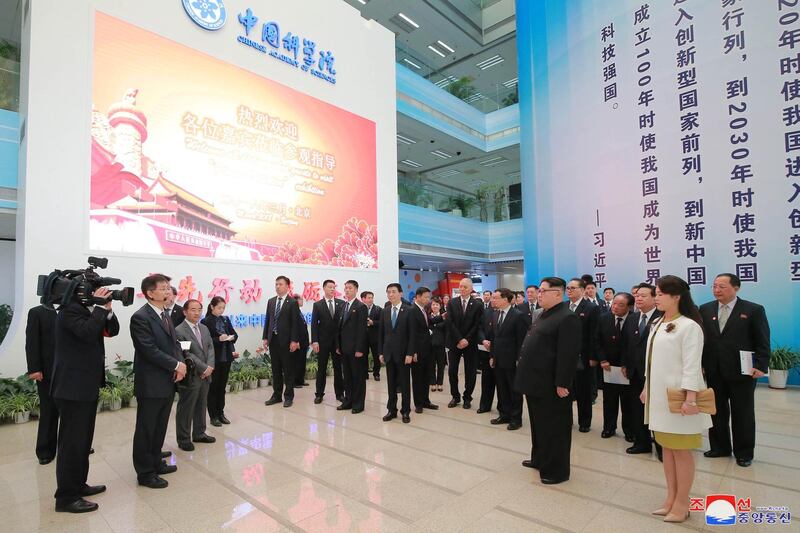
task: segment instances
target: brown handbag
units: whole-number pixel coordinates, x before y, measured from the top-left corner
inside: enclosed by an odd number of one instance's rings
[[[709,388],[697,392],[696,397],[696,403],[700,413],[704,413],[712,415],[716,414],[715,394],[713,388]],[[682,404],[686,401],[687,391],[679,388],[667,388],[667,396],[669,411],[673,413],[680,413]]]

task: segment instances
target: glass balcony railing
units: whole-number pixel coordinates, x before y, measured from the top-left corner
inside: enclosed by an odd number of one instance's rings
[[[0,109],[17,112],[19,108],[20,74],[20,56],[19,47],[13,43],[0,38]]]
[[[408,179],[399,175],[398,180],[398,193],[400,202],[464,218],[472,219],[483,222],[498,222],[511,219],[522,218],[522,205],[519,199],[509,199],[509,192],[508,187],[497,185],[486,185],[481,187],[474,193],[462,192],[445,188],[440,185],[424,179],[420,180]]]

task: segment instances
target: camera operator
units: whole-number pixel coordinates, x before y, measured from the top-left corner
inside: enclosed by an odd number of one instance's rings
[[[131,316],[130,331],[134,347],[135,389],[138,405],[133,443],[133,462],[137,475],[138,484],[151,488],[165,488],[169,484],[159,476],[177,471],[177,467],[163,462],[161,451],[165,438],[176,387],[175,383],[184,379],[187,369],[177,339],[174,324],[164,309],[171,293],[170,278],[161,274],[154,274],[143,279],[140,289],[148,301]]]
[[[57,484],[55,509],[59,512],[83,513],[96,510],[99,506],[82,498],[106,491],[105,485],[91,486],[87,485],[90,452],[94,431],[99,390],[105,383],[105,361],[104,338],[119,334],[119,323],[112,310],[111,291],[102,287],[92,292],[96,299],[109,299],[108,303],[91,308],[91,304],[84,305],[74,300],[59,307],[55,323],[55,351],[51,393],[60,414],[56,470]]]
[[[41,465],[49,464],[56,456],[57,447],[58,409],[50,393],[54,361],[56,310],[42,305],[29,309],[26,330],[26,341],[25,346],[28,372],[28,376],[36,382],[39,399],[40,410],[36,448],[36,454]]]

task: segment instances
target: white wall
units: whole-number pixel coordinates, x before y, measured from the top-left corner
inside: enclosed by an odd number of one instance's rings
[[[85,264],[88,250],[88,212],[90,163],[89,122],[92,100],[92,36],[95,9],[286,85],[375,122],[377,139],[379,269],[370,272],[351,269],[168,257],[159,258],[107,253],[110,263],[106,275],[122,278],[125,284],[136,286],[149,272],[160,271],[178,278],[190,274],[205,291],[221,272],[230,277],[237,292],[228,308],[232,313],[263,313],[267,297],[274,295],[273,279],[281,273],[298,280],[358,279],[362,288],[382,293],[386,284],[397,277],[396,143],[394,35],[379,24],[362,19],[357,11],[345,3],[326,0],[294,0],[290,2],[250,2],[243,0],[227,0],[228,23],[216,33],[199,29],[186,15],[179,0],[140,0],[133,2],[114,0],[71,0],[67,2],[30,2],[30,14],[23,27],[23,65],[21,118],[27,135],[20,147],[20,175],[16,271],[20,274],[14,284],[16,317],[0,352],[0,373],[14,376],[24,370],[24,310],[39,302],[35,294],[37,277],[56,268],[78,268]],[[236,42],[240,27],[236,16],[250,6],[293,32],[312,36],[336,53],[337,85],[331,85],[258,54]],[[130,314],[142,304],[139,299],[133,307],[116,309],[123,325],[122,335],[107,342],[108,360],[116,353],[131,359],[132,351],[127,325]],[[264,293],[260,303],[245,306],[237,299],[241,279],[260,278]],[[257,328],[242,329],[239,349],[254,348],[261,334]]]

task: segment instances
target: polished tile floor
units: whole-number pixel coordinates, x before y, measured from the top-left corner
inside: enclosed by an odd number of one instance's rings
[[[229,394],[226,412],[233,424],[208,431],[217,438],[217,444],[199,444],[193,453],[178,450],[172,420],[165,447],[175,452],[172,459],[179,471],[166,477],[171,485],[163,491],[137,487],[130,457],[135,414],[133,409],[98,414],[89,482],[106,484],[109,491],[92,499],[100,504],[99,512],[82,515],[54,513],[55,463],[39,467],[33,453],[36,423],[0,426],[0,530],[8,532],[43,531],[115,532],[292,531],[431,531],[518,532],[560,531],[635,532],[706,528],[702,512],[681,525],[667,525],[647,513],[662,504],[663,471],[654,456],[626,456],[624,438],[600,439],[601,401],[595,406],[593,431],[585,435],[574,431],[571,481],[557,486],[542,486],[535,472],[519,465],[529,455],[530,439],[527,418],[519,432],[488,424],[493,415],[446,408],[447,392],[432,395],[441,410],[413,416],[411,424],[381,422],[386,398],[386,383],[369,380],[366,412],[358,415],[338,411],[330,391],[323,404],[314,406],[312,388],[298,390],[293,408],[265,407],[266,389]],[[739,468],[732,459],[704,459],[699,452],[693,496],[724,493],[751,498],[753,505],[785,506],[800,513],[800,390],[777,391],[757,388],[758,447],[752,468]],[[773,525],[783,531],[800,531],[800,516],[789,526]],[[755,525],[724,528],[745,531]]]

